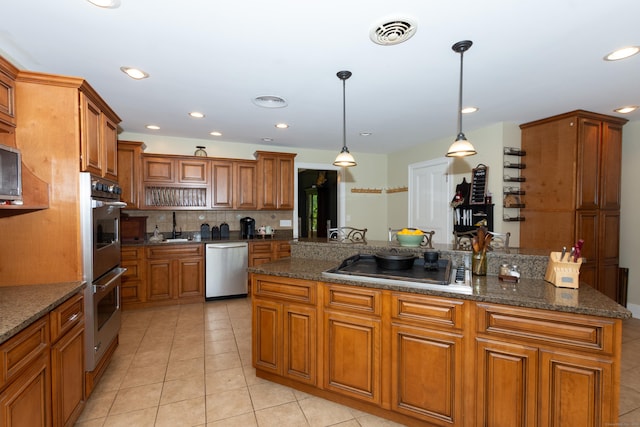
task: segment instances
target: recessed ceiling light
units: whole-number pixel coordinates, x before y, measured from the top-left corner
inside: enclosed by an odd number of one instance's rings
[[[125,66],[119,68],[122,71],[130,77],[134,79],[139,80],[144,79],[149,77],[149,74],[139,69],[131,67],[123,67]]]
[[[190,112],[189,115],[194,118],[204,118],[205,116],[204,114],[200,112],[197,112],[193,111],[195,112]]]
[[[264,142],[273,142],[273,138],[268,137],[264,137],[260,139]]]
[[[373,134],[370,132],[360,132],[360,136],[370,136]]]
[[[160,128],[159,126],[155,125],[146,125],[146,128],[152,130],[159,130]]]
[[[119,7],[120,5],[120,0],[86,0],[90,3],[96,6],[103,8],[107,8],[114,9]]]
[[[636,106],[624,106],[626,107],[621,107],[614,110],[614,112],[625,114],[630,113],[638,109],[640,107]]]
[[[209,133],[211,134],[209,135],[216,136],[222,136],[222,133],[218,131],[213,131]]]
[[[258,96],[251,101],[256,105],[260,107],[267,108],[282,108],[287,106],[289,104],[283,98],[276,96],[267,95],[263,96]]]
[[[463,114],[468,114],[473,113],[478,111],[480,109],[477,107],[466,107],[461,110],[462,115]]]
[[[276,128],[281,129],[285,129],[289,127],[289,125],[285,123],[279,123],[275,125]]]
[[[607,61],[614,61],[624,59],[637,54],[640,52],[640,46],[631,46],[619,49],[618,49],[606,55],[603,59]]]

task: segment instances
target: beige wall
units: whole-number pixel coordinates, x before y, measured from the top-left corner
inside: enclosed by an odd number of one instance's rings
[[[639,266],[635,264],[640,256],[640,227],[636,221],[640,207],[640,195],[636,186],[639,180],[638,167],[640,163],[640,120],[625,124],[623,131],[622,187],[621,201],[622,199],[621,218],[620,249],[620,266],[629,268],[628,308],[634,313],[634,317],[640,317],[640,271]]]

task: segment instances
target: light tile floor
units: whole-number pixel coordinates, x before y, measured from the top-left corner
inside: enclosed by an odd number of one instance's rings
[[[346,427],[395,426],[399,424],[279,385],[257,378],[251,364],[251,305],[249,299],[231,299],[204,303],[124,312],[119,346],[105,374],[94,391],[75,426],[100,426],[156,426],[259,427],[335,426]],[[620,425],[640,425],[640,319],[625,320],[623,331],[622,380],[620,406]]]

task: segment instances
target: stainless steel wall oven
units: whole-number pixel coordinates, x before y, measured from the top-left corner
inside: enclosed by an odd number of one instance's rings
[[[86,317],[85,340],[85,369],[90,372],[94,370],[110,345],[118,334],[121,322],[120,295],[121,276],[126,270],[120,267],[120,210],[127,205],[119,200],[121,191],[116,183],[93,176],[88,173],[80,173],[80,197],[83,262],[84,280],[88,283],[85,292],[85,311]]]

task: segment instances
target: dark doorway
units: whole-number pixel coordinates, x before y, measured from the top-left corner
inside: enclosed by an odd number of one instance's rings
[[[337,226],[337,171],[333,170],[314,170],[308,169],[304,170],[300,169],[298,172],[298,204],[299,226],[299,237],[306,238],[321,237],[327,237],[327,221],[331,221],[332,226]]]

